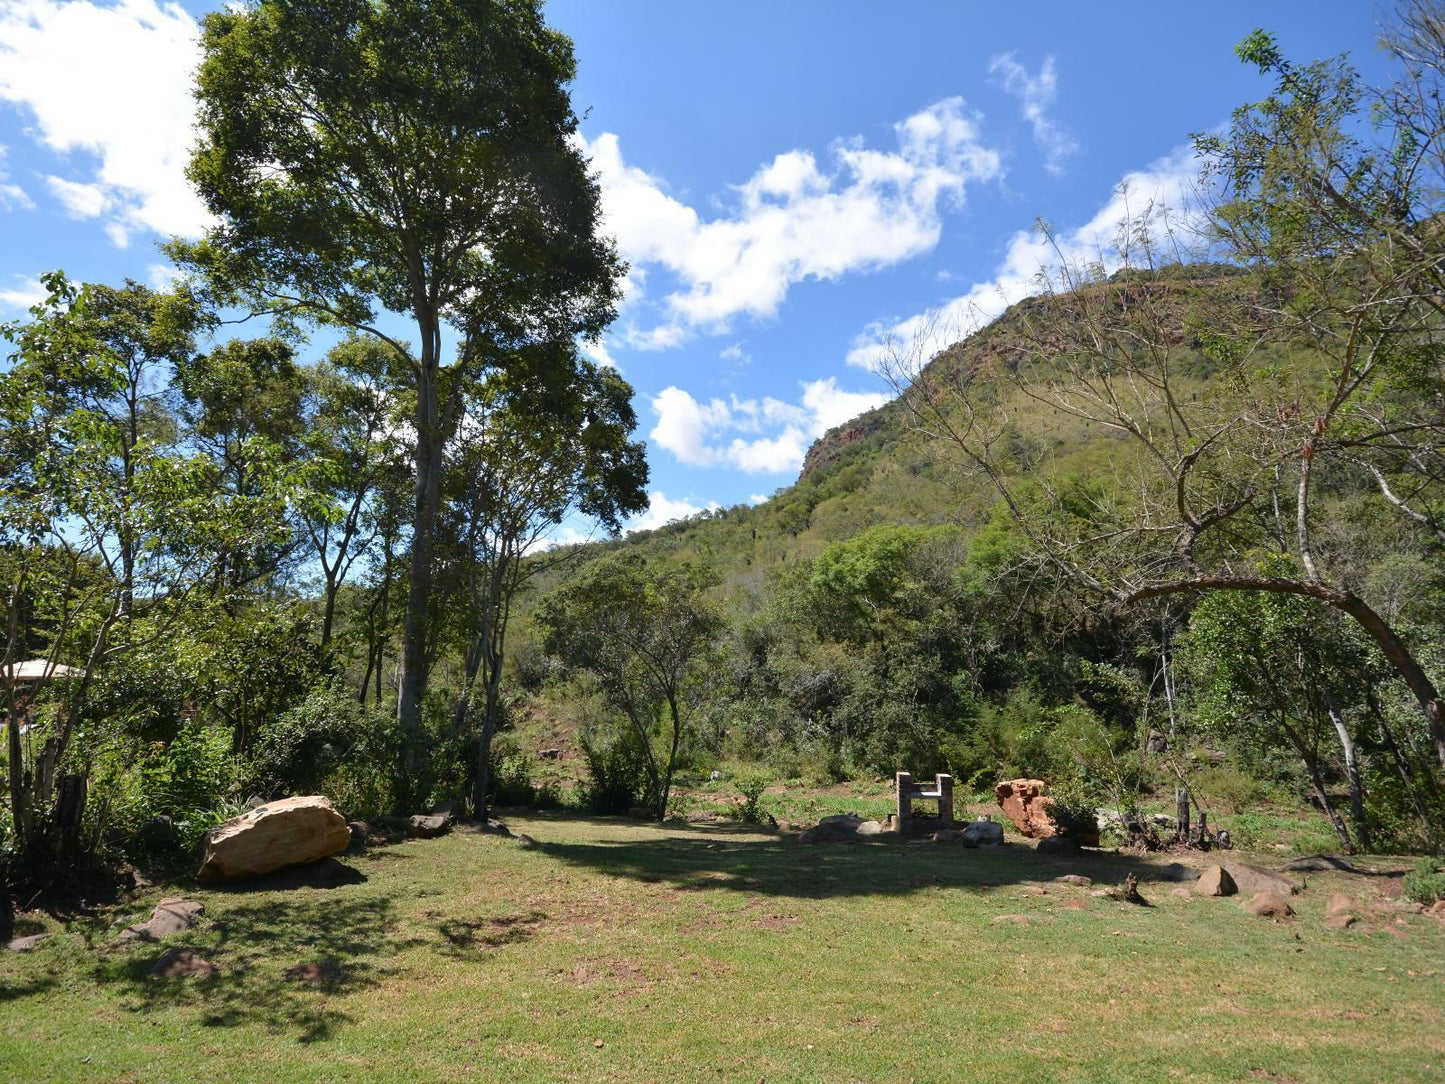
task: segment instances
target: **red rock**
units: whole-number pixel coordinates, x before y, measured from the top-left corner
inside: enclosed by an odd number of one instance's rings
[[[1044,839],[1056,835],[1061,830],[1048,811],[1054,800],[1043,793],[1046,785],[1043,781],[1034,779],[1017,779],[998,783],[995,788],[996,798],[1001,808],[1021,834],[1030,839]],[[1074,837],[1080,845],[1097,846],[1099,841],[1097,824],[1091,819],[1086,825],[1082,825]]]
[[[343,817],[324,796],[304,796],[284,799],[265,804],[207,832],[205,857],[197,874],[197,881],[208,882],[240,879],[262,875],[285,867],[313,862],[345,851],[353,838]]]
[[[1278,892],[1260,891],[1250,900],[1246,906],[1250,913],[1261,917],[1284,918],[1292,916],[1294,912],[1287,896]]]

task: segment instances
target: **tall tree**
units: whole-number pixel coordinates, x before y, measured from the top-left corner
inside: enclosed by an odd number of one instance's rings
[[[219,223],[199,245],[175,245],[176,255],[204,274],[222,296],[286,318],[328,322],[358,331],[389,345],[407,374],[415,439],[409,582],[398,715],[403,734],[403,778],[414,778],[426,673],[424,664],[444,448],[480,372],[502,367],[525,345],[595,336],[613,316],[620,269],[614,248],[598,235],[599,193],[573,138],[578,123],[565,88],[576,72],[570,40],[544,25],[538,0],[263,0],[206,17],[198,82],[200,139],[188,173]],[[380,316],[383,311],[410,318],[415,349]]]

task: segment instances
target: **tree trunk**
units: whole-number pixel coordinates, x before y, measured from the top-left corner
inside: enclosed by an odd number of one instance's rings
[[[1364,786],[1356,746],[1343,718],[1332,698],[1326,697],[1327,710],[1341,746],[1349,789],[1351,816],[1356,841],[1361,852],[1368,853],[1373,849],[1368,828],[1364,804]]]
[[[422,376],[418,383],[418,400],[414,422],[417,430],[415,496],[407,608],[403,631],[401,684],[398,702],[398,720],[401,732],[401,779],[403,787],[413,787],[419,777],[422,710],[427,681],[426,657],[432,586],[432,558],[435,524],[439,503],[443,443],[438,406],[435,365],[427,366],[424,359]]]
[[[1322,810],[1340,840],[1343,853],[1354,854],[1354,848],[1346,825],[1331,803],[1317,764],[1308,758],[1302,758],[1314,793],[1320,804]]]

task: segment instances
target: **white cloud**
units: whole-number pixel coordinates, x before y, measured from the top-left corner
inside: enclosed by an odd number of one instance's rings
[[[627,532],[655,529],[675,520],[686,518],[706,510],[717,510],[720,506],[716,501],[709,501],[704,505],[698,505],[685,498],[675,500],[669,499],[661,490],[649,492],[649,508],[643,513],[629,522]]]
[[[21,311],[26,310],[44,300],[50,295],[38,278],[30,278],[17,274],[14,278],[16,285],[8,289],[0,288],[0,311],[8,310]]]
[[[766,495],[762,494],[750,494],[747,500],[749,504],[755,506],[766,502],[770,498]]]
[[[793,473],[800,468],[810,443],[826,431],[888,401],[883,393],[850,392],[839,389],[834,378],[804,383],[800,404],[790,404],[769,396],[761,399],[714,399],[703,404],[678,387],[668,387],[651,400],[658,420],[649,437],[684,464],[701,467],[724,466],[750,473]]]
[[[1128,264],[1138,266],[1173,260],[1177,254],[1168,249],[1171,229],[1182,244],[1188,240],[1195,224],[1189,207],[1199,168],[1192,149],[1185,147],[1123,177],[1108,200],[1088,222],[1071,230],[1054,230],[1052,240],[1037,229],[1017,231],[1009,241],[1004,257],[991,279],[973,284],[967,292],[944,302],[935,309],[900,320],[871,323],[856,339],[847,357],[848,364],[878,372],[915,366],[993,320],[1011,304],[1042,291],[1047,284],[1084,265],[1093,265],[1108,273]],[[1138,235],[1121,235],[1121,222],[1139,223],[1144,217],[1150,218],[1155,251],[1143,251]]]
[[[147,268],[147,280],[151,288],[159,292],[166,292],[174,289],[182,277],[182,273],[173,265],[168,263],[154,263]]]
[[[1046,112],[1057,96],[1057,74],[1053,56],[1047,56],[1038,76],[1030,76],[1011,52],[992,57],[988,69],[990,74],[1001,75],[1004,90],[1020,100],[1023,118],[1030,123],[1036,143],[1044,153],[1044,166],[1055,175],[1063,174],[1062,160],[1077,153],[1081,148],[1077,140],[1054,121]]]
[[[47,176],[46,183],[51,192],[64,206],[71,217],[81,219],[95,218],[101,215],[112,201],[102,185],[72,182],[56,176]]]
[[[41,142],[58,153],[87,152],[74,160],[71,177],[47,179],[70,213],[84,217],[107,216],[106,231],[114,243],[124,245],[133,231],[148,230],[163,234],[196,235],[208,221],[208,215],[182,174],[194,139],[192,75],[200,56],[197,23],[177,4],[138,0],[104,4],[81,0],[0,0],[0,98],[30,112]]]
[[[7,148],[0,144],[0,210],[29,210],[34,208],[34,202],[21,186],[9,181],[9,174],[5,164]]]
[[[940,241],[943,209],[961,206],[968,185],[998,178],[1002,171],[1000,155],[981,141],[977,118],[958,97],[939,102],[895,125],[896,151],[869,149],[859,138],[835,143],[824,166],[811,151],[792,150],[778,155],[735,189],[726,211],[709,220],[665,190],[665,182],[624,161],[617,135],[608,132],[582,144],[599,177],[606,225],[632,267],[630,307],[646,297],[653,327],[641,326],[635,315],[624,337],[637,349],[662,349],[678,345],[696,331],[723,332],[736,316],[773,317],[792,286],[808,279],[833,280],[849,273],[881,269],[931,250]],[[645,295],[649,269],[659,268],[675,279],[675,288],[658,300]]]

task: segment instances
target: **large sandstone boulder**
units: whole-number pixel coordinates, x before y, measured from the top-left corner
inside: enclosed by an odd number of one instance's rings
[[[1061,830],[1049,811],[1053,799],[1043,793],[1046,783],[1035,779],[1017,779],[998,783],[995,788],[996,798],[1001,808],[1021,834],[1030,839],[1045,839],[1059,834]],[[1079,845],[1097,846],[1099,842],[1099,826],[1091,822],[1072,834]]]
[[[207,832],[205,855],[197,876],[197,881],[210,882],[242,879],[262,875],[285,867],[309,863],[346,851],[352,837],[344,819],[327,798],[320,796],[301,796],[269,802]]]

